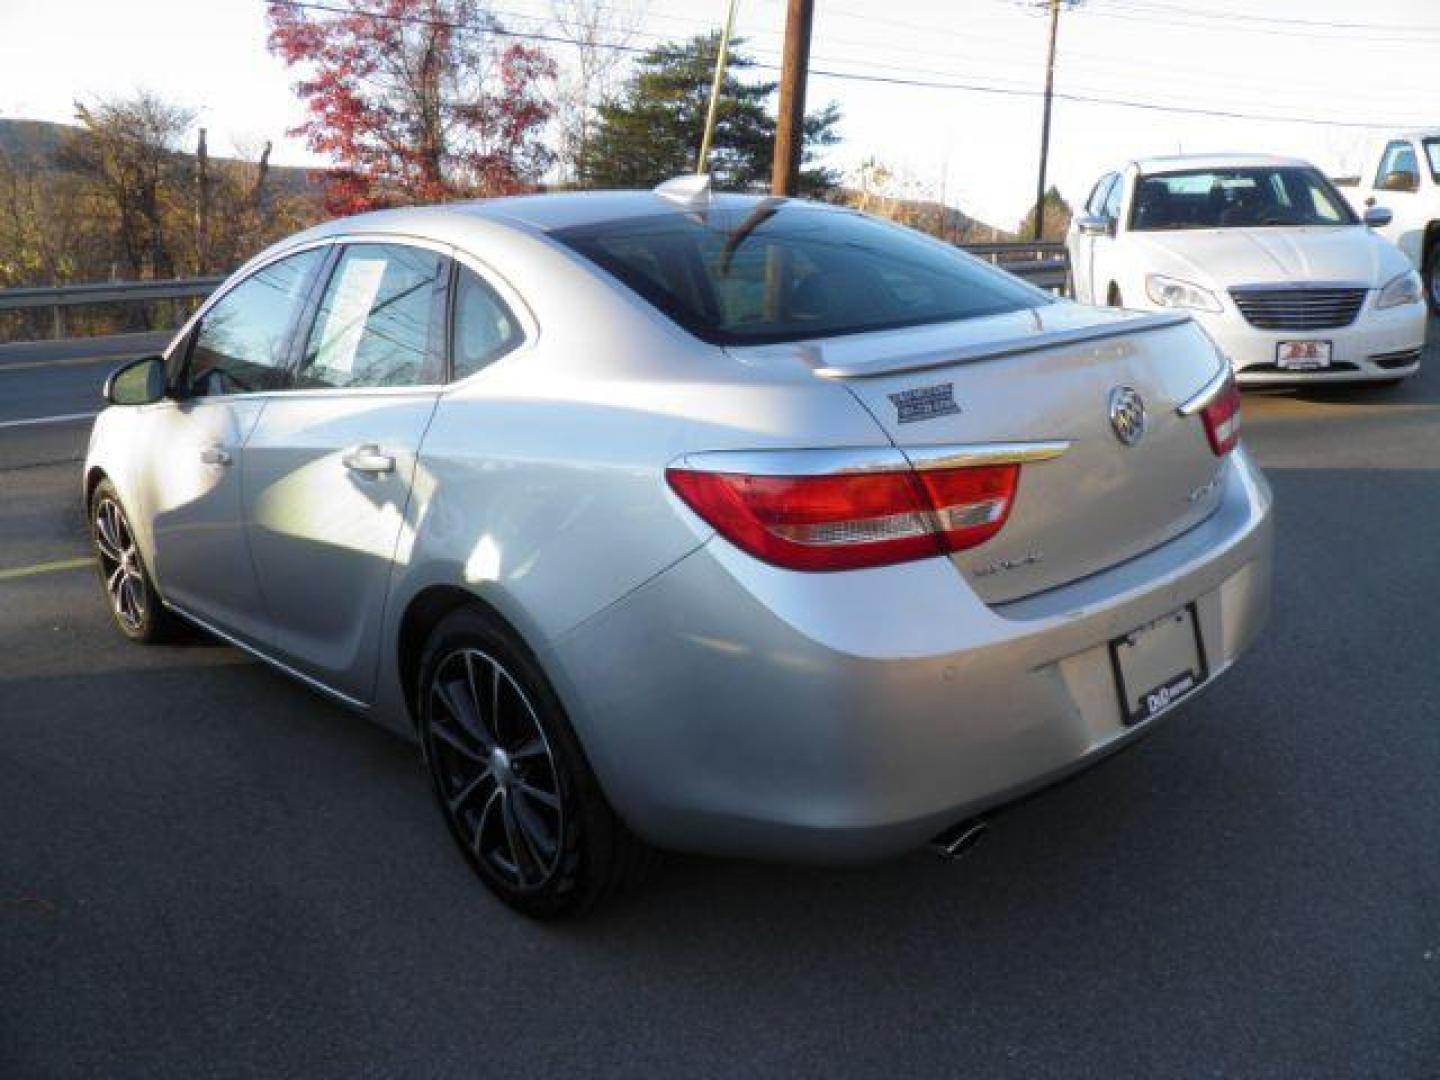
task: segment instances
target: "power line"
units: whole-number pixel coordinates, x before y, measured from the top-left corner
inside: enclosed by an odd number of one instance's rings
[[[1348,121],[1289,115],[1262,114],[1136,101],[1127,99],[1086,94],[1055,92],[1055,98],[1072,102],[1103,105],[1151,111],[1233,119],[1243,119],[1271,122],[1296,123],[1319,126],[1355,129],[1388,129],[1398,127],[1423,126],[1424,121],[1392,120],[1382,122]],[[1044,96],[1042,91],[1023,89],[1009,89],[970,83],[906,79],[812,68],[810,73],[839,79],[937,89],[949,89],[1014,96],[1033,97]]]
[[[1198,8],[1191,5],[1179,6],[1154,0],[1108,0],[1113,6],[1151,12],[1230,21],[1252,22],[1342,30],[1356,30],[1403,33],[1440,33],[1440,24],[1404,24],[1318,20],[1259,14],[1229,10]]]
[[[317,0],[266,0],[272,6],[364,17],[410,24],[489,33],[499,37],[556,44],[581,45],[635,55],[650,54],[654,47],[602,42],[587,42],[560,34],[510,30],[500,26],[457,22],[425,17],[342,7]],[[1057,92],[1054,98],[1076,103],[1126,108],[1144,111],[1266,122],[1293,123],[1344,129],[1384,129],[1408,126],[1423,126],[1424,121],[1390,120],[1383,122],[1353,121],[1295,115],[1267,114],[1140,101],[1098,94]],[[1043,91],[948,79],[919,79],[811,66],[810,74],[843,81],[1030,98],[1042,96]],[[779,72],[779,65],[755,61],[751,66],[757,70]]]
[[[869,68],[957,78],[956,72],[917,68],[910,56],[919,55],[943,57],[949,60],[982,64],[995,63],[997,49],[1040,62],[1029,44],[997,36],[883,19],[831,7],[828,3],[823,12],[876,25],[914,30],[932,38],[939,34],[972,43],[985,42],[986,55],[981,56],[950,48],[933,48],[907,44],[895,63],[832,54],[815,60],[832,65],[859,64]],[[1213,68],[1176,61],[1152,63],[1071,48],[1057,58],[1058,67],[1071,73],[1103,79],[1108,72],[1084,70],[1091,66],[1121,70],[1132,75],[1137,69],[1163,73],[1170,82],[1179,81],[1209,89],[1214,79]],[[1423,92],[1420,88],[1400,87],[1373,88],[1347,93],[1347,101],[1382,109]],[[1334,79],[1304,84],[1288,77],[1282,89],[1301,96],[1312,96],[1334,87]],[[645,17],[663,19],[701,31],[714,27],[710,20],[665,13],[650,13]],[[547,15],[493,7],[493,13],[547,25],[552,19]],[[1270,82],[1241,82],[1226,76],[1227,86],[1273,95],[1277,88]],[[874,49],[875,42],[823,35],[829,45]],[[673,42],[674,35],[636,29],[626,31],[626,35],[661,42]],[[766,36],[780,38],[779,32],[751,26],[743,37]],[[778,56],[778,48],[752,43],[750,52]],[[978,72],[993,81],[1014,82],[1005,76]],[[1080,89],[1098,93],[1106,92],[1093,86]]]
[[[1424,28],[1410,31],[1403,36],[1358,33],[1350,29],[1339,34],[1322,32],[1316,27],[1300,28],[1239,22],[1223,16],[1211,16],[1174,9],[1162,9],[1131,4],[1122,4],[1109,0],[1114,6],[1088,6],[1076,9],[1076,14],[1096,18],[1163,26],[1176,30],[1199,30],[1213,32],[1240,33],[1352,43],[1361,42],[1433,47],[1440,38],[1428,36],[1432,33],[1440,35],[1440,29]],[[1012,6],[1022,6],[1025,0],[999,0]]]

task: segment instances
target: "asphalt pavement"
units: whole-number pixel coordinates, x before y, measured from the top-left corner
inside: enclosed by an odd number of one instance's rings
[[[1435,648],[1440,595],[1440,349],[1432,345],[1423,374],[1397,388],[1246,394],[1244,438],[1268,471],[1278,502],[1277,595],[1269,633],[1233,673],[1126,754],[999,817],[991,836],[958,864],[917,856],[837,871],[670,856],[642,891],[584,923],[547,927],[512,916],[471,878],[433,810],[415,748],[235,652],[200,637],[165,649],[130,646],[110,627],[86,552],[75,490],[88,420],[7,426],[5,421],[94,411],[95,391],[114,358],[87,363],[87,345],[45,347],[50,366],[0,350],[0,1077],[513,1076],[1440,1077],[1440,687]]]

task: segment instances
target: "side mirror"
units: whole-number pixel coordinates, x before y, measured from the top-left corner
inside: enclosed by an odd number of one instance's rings
[[[1419,177],[1417,173],[1406,170],[1397,170],[1386,174],[1376,186],[1377,190],[1410,193],[1419,192]]]
[[[1107,218],[1095,215],[1086,214],[1078,217],[1076,223],[1079,234],[1087,236],[1095,236],[1110,235],[1110,223]]]
[[[1394,216],[1390,209],[1378,206],[1367,208],[1363,216],[1363,223],[1370,228],[1382,228],[1391,224]]]
[[[105,400],[110,404],[120,406],[146,405],[164,399],[166,391],[166,375],[163,357],[156,355],[133,360],[114,371],[105,382],[103,392]]]

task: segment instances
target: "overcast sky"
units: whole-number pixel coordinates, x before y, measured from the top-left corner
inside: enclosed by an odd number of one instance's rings
[[[1355,169],[1360,148],[1379,129],[1440,124],[1440,93],[1434,88],[1440,45],[1440,0],[1088,0],[1061,18],[1057,94],[1281,118],[1268,120],[1148,110],[1062,98],[1056,106],[1050,175],[1073,204],[1082,200],[1097,174],[1130,158],[1155,153],[1243,150],[1298,154],[1333,172]],[[1014,226],[1033,199],[1046,23],[1028,0],[817,0],[810,102],[838,101],[845,116],[834,163],[846,168],[869,156],[880,159],[971,214],[1002,226]],[[282,133],[303,119],[287,70],[265,50],[264,5],[255,0],[0,0],[0,116],[69,121],[74,99],[122,94],[143,86],[197,109],[217,150],[275,139],[280,164],[315,161]],[[725,0],[649,0],[635,44],[688,35],[720,22]],[[777,63],[784,18],[784,0],[740,0],[739,30],[761,62]],[[494,0],[495,12],[513,29],[542,30],[549,0]],[[927,87],[822,75],[820,71],[948,85]]]

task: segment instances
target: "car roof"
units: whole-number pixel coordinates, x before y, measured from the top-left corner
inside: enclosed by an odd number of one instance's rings
[[[1134,163],[1142,175],[1153,175],[1181,171],[1253,166],[1298,167],[1313,167],[1310,162],[1300,158],[1263,154],[1227,153],[1218,154],[1160,156],[1136,160]]]
[[[1388,137],[1390,139],[1404,139],[1417,141],[1424,139],[1440,139],[1440,127],[1435,128],[1420,129],[1404,132]]]
[[[504,226],[519,226],[542,232],[671,214],[695,214],[700,207],[671,199],[654,191],[609,190],[516,196],[391,209],[361,214],[329,222],[321,228],[330,233],[390,232],[397,233],[425,233],[441,221],[455,222],[456,218],[490,222]],[[844,208],[792,199],[778,199],[768,196],[718,193],[710,196],[703,206],[707,212],[722,211],[745,214],[762,204],[791,203],[811,209],[840,211]]]

